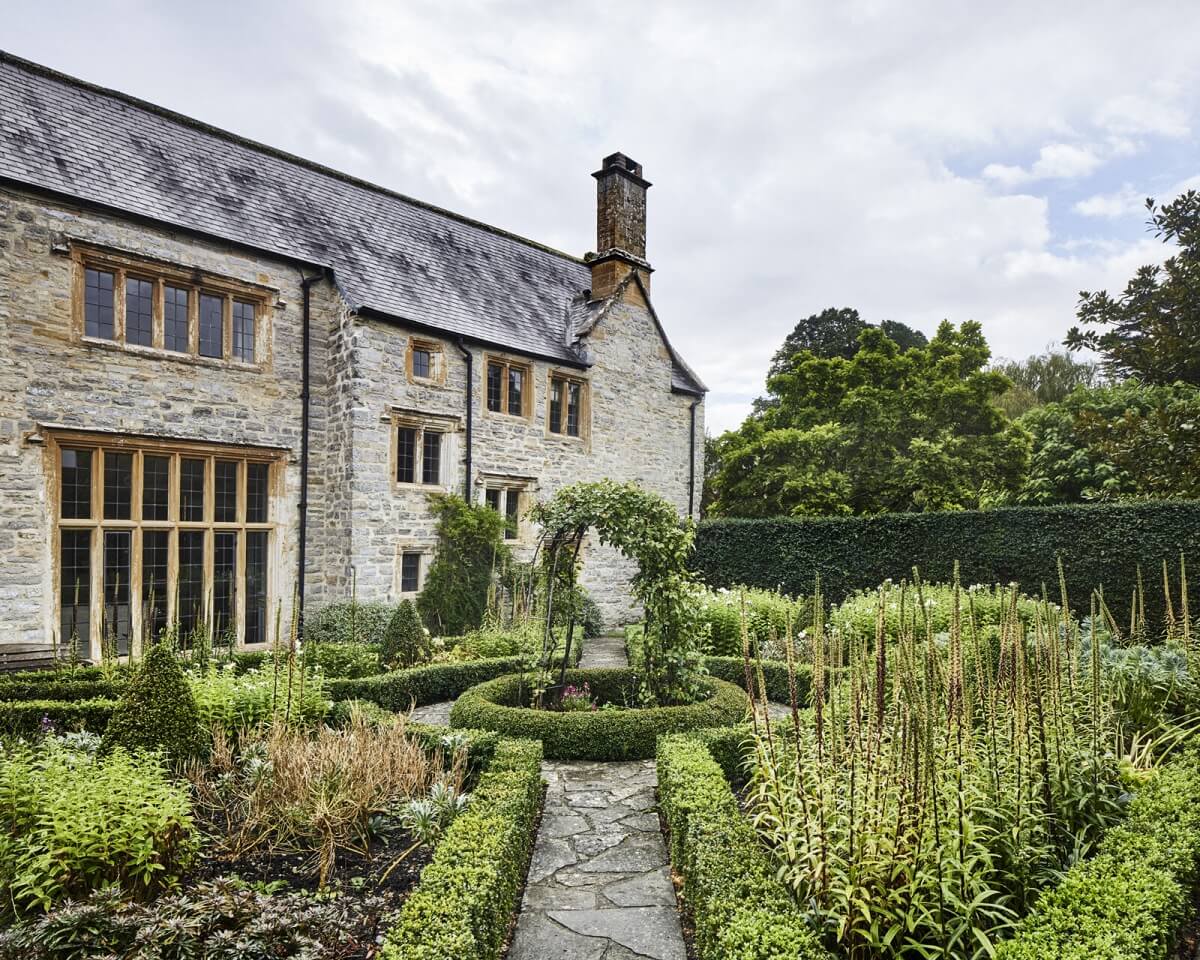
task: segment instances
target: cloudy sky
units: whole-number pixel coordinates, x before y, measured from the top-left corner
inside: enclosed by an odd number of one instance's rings
[[[1021,357],[1062,339],[1080,289],[1120,288],[1139,264],[1162,258],[1163,247],[1147,235],[1142,201],[1200,185],[1199,3],[1192,0],[970,3],[872,0],[599,4],[569,0],[381,0],[31,3],[8,0],[0,47],[92,81],[117,88],[574,253],[594,247],[594,180],[600,157],[619,149],[641,162],[650,181],[648,256],[655,267],[654,300],[673,340],[709,385],[708,422],[712,432],[736,425],[760,390],[768,358],[797,319],[828,306],[856,306],[868,320],[897,319],[930,332],[942,318],[980,320],[997,356]]]

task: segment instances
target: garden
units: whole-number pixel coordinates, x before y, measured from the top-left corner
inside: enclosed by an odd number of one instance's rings
[[[356,598],[321,608],[264,652],[235,651],[200,636],[182,644],[170,627],[131,662],[108,656],[94,666],[67,657],[48,670],[0,676],[0,958],[163,957],[502,958],[512,941],[543,812],[543,763],[564,763],[653,762],[660,820],[689,954],[696,960],[814,958],[1101,958],[1139,960],[1195,955],[1200,873],[1200,644],[1188,584],[1188,556],[1175,548],[1152,568],[1113,547],[1111,584],[1082,587],[1061,554],[1039,581],[971,583],[952,559],[937,583],[913,567],[861,588],[818,561],[806,590],[783,593],[765,577],[721,577],[719,568],[747,571],[746,556],[723,563],[733,533],[681,525],[671,505],[634,487],[605,482],[570,486],[533,510],[543,538],[531,563],[504,558],[500,519],[451,498],[440,505],[445,545],[417,603],[385,604]],[[630,588],[646,615],[620,636],[627,666],[579,666],[604,626],[578,579],[580,546],[588,530],[638,563]],[[447,725],[419,722],[421,707],[452,702]],[[812,544],[812,529],[780,528],[773,543]],[[1030,569],[1045,570],[1044,540],[1028,537]]]

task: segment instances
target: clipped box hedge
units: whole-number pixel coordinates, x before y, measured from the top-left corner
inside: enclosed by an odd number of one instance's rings
[[[694,919],[696,952],[701,960],[828,960],[832,956],[826,952],[786,888],[776,879],[774,864],[743,814],[724,774],[701,738],[687,734],[662,737],[656,755],[660,808],[668,825],[672,867],[683,879],[682,893]]]
[[[747,717],[748,699],[741,687],[716,679],[708,699],[689,705],[643,708],[625,708],[570,712],[532,709],[524,705],[529,693],[529,679],[520,675],[507,675],[474,687],[459,696],[450,714],[451,727],[493,730],[507,736],[541,740],[547,758],[603,761],[653,758],[658,735],[712,727],[731,726]],[[634,703],[636,673],[628,668],[592,668],[567,671],[566,682],[579,687],[587,683],[593,697],[600,703]]]
[[[28,736],[39,733],[44,718],[49,720],[59,732],[83,730],[102,734],[107,726],[117,702],[113,699],[95,698],[79,700],[46,700],[36,699],[0,702],[0,734]]]
[[[532,852],[544,787],[540,775],[541,745],[531,741],[499,740],[492,757],[471,794],[469,806],[452,823],[386,937],[383,956],[387,960],[495,960],[499,957],[518,902]]]
[[[101,679],[27,679],[17,678],[0,680],[0,702],[32,700],[65,701],[119,698],[126,686],[126,682]]]
[[[1095,856],[1070,869],[1058,886],[1044,893],[1032,913],[1020,923],[1014,936],[998,945],[997,960],[1162,960],[1174,954],[1178,933],[1184,922],[1195,915],[1193,893],[1200,876],[1200,758],[1191,753],[1162,767],[1154,780],[1138,792],[1131,803],[1126,820],[1103,837]]]
[[[1140,563],[1146,583],[1147,615],[1157,620],[1162,613],[1161,564],[1167,559],[1176,578],[1180,550],[1194,563],[1200,550],[1200,502],[1161,502],[1148,504],[1035,507],[846,518],[713,519],[699,524],[692,566],[713,587],[744,584],[796,593],[811,593],[815,574],[820,573],[826,600],[839,602],[854,591],[874,587],[887,578],[909,577],[915,564],[927,581],[949,581],[955,560],[959,560],[964,583],[1019,583],[1035,594],[1044,582],[1057,595],[1056,557],[1063,557],[1071,602],[1078,609],[1087,609],[1090,590],[1101,584],[1114,614],[1126,621]]]
[[[335,701],[346,700],[368,700],[387,710],[405,711],[414,705],[418,706],[454,699],[470,687],[502,675],[521,671],[526,666],[519,656],[472,661],[431,664],[363,678],[330,680],[325,685],[328,696]]]

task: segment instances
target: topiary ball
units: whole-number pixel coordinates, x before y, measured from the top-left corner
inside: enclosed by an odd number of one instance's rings
[[[131,752],[139,750],[162,750],[173,760],[184,760],[203,754],[207,748],[206,738],[202,729],[196,700],[180,663],[174,652],[164,644],[156,644],[150,648],[125,693],[115,708],[102,742],[102,751],[107,752],[119,746]]]

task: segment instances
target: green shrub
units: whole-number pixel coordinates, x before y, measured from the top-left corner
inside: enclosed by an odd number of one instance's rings
[[[495,960],[499,957],[519,898],[532,851],[543,790],[540,774],[541,750],[536,742],[503,740],[478,782],[467,810],[456,818],[435,851],[433,860],[422,872],[421,881],[403,905],[397,921],[389,931],[382,956],[388,960]]]
[[[753,828],[744,818],[722,771],[703,743],[687,734],[662,737],[657,748],[657,766],[660,808],[668,824],[672,867],[683,879],[683,897],[693,914],[697,955],[702,960],[805,960],[829,957],[788,891],[775,877],[773,860],[759,844]]]
[[[171,782],[160,759],[152,755],[132,755],[119,747],[106,756],[70,751],[50,739],[37,748],[21,743],[9,749],[0,764],[0,843],[4,847],[0,867],[0,903],[19,914],[45,910],[66,898],[80,898],[111,883],[134,897],[147,897],[170,885],[190,863],[197,848],[186,787]]]
[[[119,680],[111,681],[102,679],[74,680],[52,679],[20,680],[0,680],[0,701],[44,700],[65,701],[118,698],[124,691],[126,684]]]
[[[1190,754],[1164,766],[1157,775],[1131,802],[1126,821],[1103,837],[1096,856],[1071,868],[1058,886],[1048,891],[1019,926],[1014,937],[998,946],[997,960],[1159,960],[1173,954],[1180,925],[1194,914],[1192,892],[1200,876],[1200,760]]]
[[[706,520],[699,525],[692,566],[711,587],[747,584],[794,593],[811,592],[815,573],[821,574],[823,594],[836,604],[858,590],[872,588],[885,580],[909,578],[914,564],[928,581],[951,581],[955,559],[960,561],[963,583],[1019,583],[1027,593],[1038,595],[1044,582],[1055,596],[1058,580],[1056,557],[1063,556],[1070,598],[1077,612],[1086,612],[1090,591],[1100,584],[1119,622],[1128,623],[1128,606],[1136,585],[1139,563],[1147,584],[1156,583],[1164,559],[1174,565],[1183,549],[1193,567],[1200,538],[1200,502],[1160,502],[1143,504],[1036,507],[841,518],[742,520]],[[1153,623],[1162,621],[1162,591],[1148,589],[1146,597],[1147,615]]]
[[[368,700],[389,711],[404,712],[412,707],[452,700],[469,688],[484,681],[523,669],[523,659],[510,657],[465,662],[437,663],[355,680],[331,680],[325,686],[326,692],[333,701],[350,700]]]
[[[380,602],[362,602],[350,600],[331,603],[305,616],[303,644],[356,643],[381,644],[388,623],[394,611],[394,605]]]
[[[691,704],[665,707],[601,709],[589,712],[561,712],[525,707],[529,692],[529,679],[521,675],[508,675],[474,687],[459,696],[451,712],[451,727],[494,730],[504,735],[541,740],[547,758],[599,760],[647,759],[653,756],[656,738],[661,734],[710,727],[733,725],[747,716],[748,702],[744,691],[727,682],[713,679],[709,698]],[[568,670],[565,681],[580,688],[586,681],[593,697],[601,704],[634,704],[637,698],[637,675],[629,668]]]
[[[306,666],[318,669],[324,677],[355,679],[384,672],[380,662],[381,646],[367,643],[322,643],[307,645],[303,651],[303,660]],[[256,669],[268,668],[271,662],[265,659]]]
[[[504,542],[505,518],[488,506],[468,503],[456,495],[434,494],[430,498],[437,521],[437,549],[416,604],[424,622],[439,635],[458,635],[479,627],[485,616],[494,573],[507,564],[511,552]]]
[[[119,746],[131,751],[148,749],[165,751],[174,760],[182,760],[204,753],[205,746],[196,699],[175,653],[164,644],[156,644],[147,652],[127,690],[117,704],[105,732],[103,748],[107,751]]]
[[[240,675],[232,665],[221,667],[211,666],[206,672],[189,676],[190,686],[197,706],[200,728],[207,732],[218,726],[231,736],[277,718],[301,726],[311,726],[323,720],[330,707],[321,673],[295,666],[289,683],[287,665],[282,663],[278,671],[273,668],[255,669]]]
[[[743,653],[741,632],[742,612],[744,603],[747,629],[752,645],[751,652],[775,659],[784,659],[784,646],[789,619],[795,634],[799,634],[812,620],[811,606],[805,599],[788,597],[774,591],[747,587],[703,591],[698,598],[701,619],[708,632],[704,653],[741,658]]]
[[[367,723],[382,724],[389,724],[393,722],[396,716],[394,712],[386,710],[369,700],[346,700],[333,703],[325,718],[325,722],[328,726],[342,728],[350,725],[355,714],[360,715]]]
[[[396,609],[386,629],[378,658],[379,665],[384,669],[408,668],[428,660],[431,654],[429,638],[414,604],[409,600],[404,600]]]
[[[786,663],[772,660],[763,660],[754,662],[756,694],[760,667],[768,701],[784,704],[790,704],[789,684]],[[735,684],[745,690],[745,661],[743,655],[733,656],[705,656],[704,662],[710,676]],[[636,624],[625,627],[627,658],[632,668],[637,669],[640,661],[641,651],[641,624]],[[808,704],[811,680],[811,667],[805,663],[797,663],[795,667],[797,702],[802,708]]]
[[[104,733],[118,701],[107,699],[90,699],[86,700],[28,700],[0,703],[0,734],[30,736],[38,734],[47,722],[58,732],[85,730],[97,733]]]

